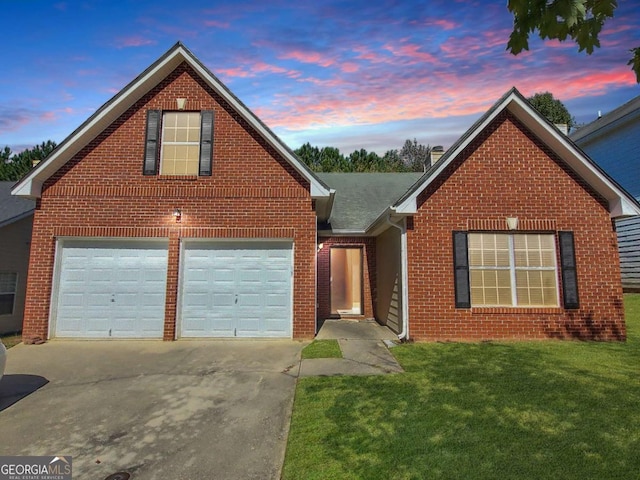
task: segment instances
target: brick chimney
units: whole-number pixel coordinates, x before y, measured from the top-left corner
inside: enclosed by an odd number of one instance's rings
[[[564,123],[560,124],[554,124],[557,129],[561,131],[564,135],[568,135],[569,130],[568,128],[568,124]]]
[[[444,149],[442,146],[438,145],[433,147],[430,152],[430,163],[432,167],[444,154]]]

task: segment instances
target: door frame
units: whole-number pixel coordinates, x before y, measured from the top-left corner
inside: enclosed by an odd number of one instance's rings
[[[329,259],[329,318],[340,318],[344,316],[364,316],[364,253],[365,249],[364,245],[344,244],[336,244],[330,246]],[[332,309],[333,303],[332,295],[333,297],[333,277],[331,257],[331,251],[334,249],[342,249],[346,250],[351,249],[360,251],[360,260],[359,264],[360,274],[360,312],[358,313],[347,314],[333,313]]]

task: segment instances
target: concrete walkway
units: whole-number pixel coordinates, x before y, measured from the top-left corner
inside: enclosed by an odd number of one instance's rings
[[[299,377],[316,376],[357,375],[377,375],[404,372],[388,349],[384,341],[397,341],[397,336],[386,327],[380,325],[373,321],[326,320],[317,335],[316,339],[337,339],[344,357],[340,359],[331,358],[323,359],[302,359]]]

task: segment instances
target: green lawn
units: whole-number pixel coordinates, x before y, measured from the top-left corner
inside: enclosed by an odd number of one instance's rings
[[[462,344],[452,343],[403,345],[392,350],[405,370],[405,374],[375,377],[328,377],[299,379],[283,475],[284,479],[566,479],[621,479],[640,478],[640,295],[626,295],[628,339],[627,343],[606,343],[565,341]]]
[[[342,358],[343,356],[337,340],[331,339],[327,339],[325,340],[315,340],[302,350],[302,359],[329,358]]]
[[[22,342],[22,335],[19,333],[14,333],[12,334],[0,335],[0,338],[2,342],[7,349],[12,347]]]

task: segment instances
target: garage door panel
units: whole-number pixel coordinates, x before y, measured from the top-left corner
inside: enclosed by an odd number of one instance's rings
[[[184,246],[181,262],[182,273],[180,319],[182,336],[197,336],[208,337],[223,336],[256,337],[270,336],[277,337],[291,337],[291,265],[292,261],[291,244],[280,242],[207,243],[187,242]],[[206,307],[195,297],[195,293],[206,295],[209,301]],[[269,302],[274,303],[277,309],[266,314]],[[208,326],[196,319],[209,318]],[[271,319],[267,327],[267,317]],[[274,294],[277,299],[270,299]],[[205,277],[208,281],[202,282]]]
[[[286,308],[289,306],[289,293],[272,293],[265,295],[265,308],[273,307]]]
[[[228,307],[233,307],[235,304],[235,295],[230,292],[228,293],[215,293],[210,297],[212,301],[208,306],[213,309],[215,307],[221,308]]]
[[[60,272],[57,289],[56,326],[56,335],[61,337],[112,338],[159,338],[163,336],[167,264],[167,242],[129,241],[65,241],[60,248]]]
[[[255,308],[262,307],[263,299],[263,295],[259,293],[245,293],[239,295],[239,302],[242,302],[237,306],[244,310],[248,309],[250,311],[254,310]]]

